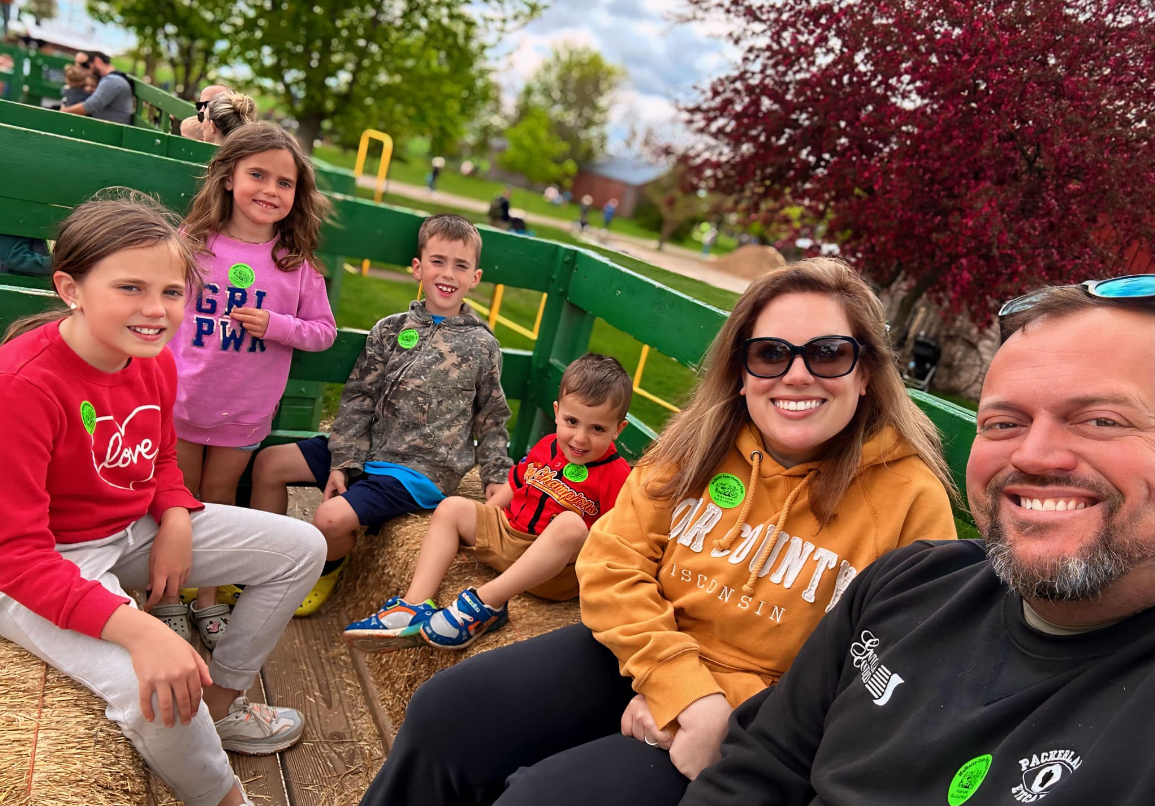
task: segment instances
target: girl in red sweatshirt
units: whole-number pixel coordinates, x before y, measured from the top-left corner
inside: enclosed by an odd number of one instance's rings
[[[295,609],[318,577],[326,548],[320,533],[309,524],[262,512],[201,503],[188,493],[177,465],[173,417],[177,373],[166,344],[182,321],[186,297],[200,283],[191,252],[158,204],[138,193],[94,201],[79,205],[62,225],[56,244],[55,290],[68,307],[14,323],[0,348],[0,409],[8,413],[12,434],[0,472],[0,637],[13,641],[92,690],[108,703],[107,716],[117,722],[148,764],[187,806],[233,806],[249,802],[232,772],[225,750],[260,754],[280,751],[299,740],[305,724],[297,711],[250,703],[244,695]],[[146,611],[184,585],[212,585],[231,580],[249,585],[234,613],[232,627],[206,666],[194,648],[152,615],[138,609],[124,590],[149,591]]]

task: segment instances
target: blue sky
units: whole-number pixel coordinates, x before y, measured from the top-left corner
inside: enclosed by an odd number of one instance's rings
[[[653,128],[669,138],[684,139],[685,133],[677,121],[676,102],[692,97],[694,87],[723,72],[733,55],[731,47],[717,36],[721,30],[701,23],[677,24],[670,18],[680,5],[670,0],[555,0],[553,5],[527,27],[508,36],[498,51],[500,81],[507,98],[512,98],[531,73],[559,43],[568,42],[593,46],[609,61],[625,68],[628,77],[611,111],[610,151],[624,151],[624,142],[631,129]]]

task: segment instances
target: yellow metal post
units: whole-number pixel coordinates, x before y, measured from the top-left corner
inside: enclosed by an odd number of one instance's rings
[[[504,292],[504,284],[496,284],[487,323],[491,331],[495,328],[499,318],[499,313]]]
[[[381,142],[383,147],[381,160],[378,169],[374,195],[374,203],[380,203],[382,199],[385,181],[393,150],[393,140],[388,134],[372,129],[366,129],[360,139],[357,157],[354,168],[355,180],[363,174],[370,141],[377,140]],[[362,262],[361,273],[364,276],[369,274],[370,260],[366,259]]]
[[[643,345],[641,351],[637,368],[633,380],[633,389],[635,393],[673,412],[678,413],[680,409],[667,401],[649,392],[641,387],[641,382],[644,369],[650,350],[649,345]]]
[[[532,333],[532,337],[535,341],[539,334],[540,327],[547,299],[547,294],[543,292],[539,306]]]

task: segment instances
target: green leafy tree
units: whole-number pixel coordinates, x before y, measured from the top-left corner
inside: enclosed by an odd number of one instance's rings
[[[504,169],[523,176],[532,184],[563,183],[576,173],[576,166],[573,160],[565,158],[571,147],[551,130],[550,120],[544,109],[528,108],[522,111],[521,119],[506,132],[507,149],[498,156],[498,163]]]
[[[605,150],[607,120],[614,93],[626,77],[623,69],[607,62],[598,51],[584,46],[562,45],[534,72],[520,94],[518,104],[518,118],[523,117],[531,109],[545,110],[550,120],[554,133],[569,145],[571,158],[580,164],[600,156]]]
[[[47,20],[51,20],[56,18],[58,14],[58,10],[56,0],[26,0],[21,7],[21,12],[32,16],[35,21],[38,25]]]
[[[177,95],[188,100],[194,99],[207,79],[221,64],[222,50],[221,19],[230,14],[236,5],[232,0],[166,0],[160,3],[153,0],[88,0],[88,12],[94,19],[122,27],[134,33],[138,41],[138,52],[145,56],[146,63],[165,61],[173,68]]]
[[[485,99],[489,78],[485,57],[494,29],[528,19],[540,9],[534,0],[485,0],[468,6],[455,0],[404,0],[395,4],[374,0],[281,0],[264,2],[236,4],[232,13],[220,25],[220,37],[228,42],[232,61],[246,66],[257,89],[276,98],[278,111],[297,120],[300,143],[308,150],[322,130],[331,132],[344,142],[352,141],[365,127],[386,131],[397,141],[416,133],[428,138],[434,152],[449,150],[463,135],[469,120]]]

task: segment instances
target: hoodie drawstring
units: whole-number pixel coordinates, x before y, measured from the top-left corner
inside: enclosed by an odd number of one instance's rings
[[[745,523],[752,505],[754,488],[759,476],[760,464],[763,458],[763,454],[756,450],[751,452],[750,457],[752,464],[752,472],[746,489],[742,507],[739,512],[738,519],[731,531],[725,537],[714,541],[714,549],[719,550],[726,550],[731,546],[734,540],[740,533],[741,528]]]
[[[807,483],[812,474],[816,470],[811,470],[803,479],[801,483],[790,493],[783,507],[773,530],[763,544],[762,549],[751,568],[751,573],[747,582],[743,587],[743,592],[748,595],[755,593],[753,587],[767,560],[776,542],[777,537],[784,525],[788,512]]]
[[[780,512],[775,526],[764,542],[761,551],[751,567],[751,573],[747,582],[743,587],[743,592],[748,595],[754,594],[753,586],[767,561],[779,534],[783,527],[789,511],[811,476],[817,470],[812,469],[807,474],[789,495]],[[764,455],[756,450],[751,453],[752,471],[744,500],[736,522],[729,533],[724,538],[714,541],[714,549],[721,551],[729,549],[745,524],[753,502],[755,486],[758,481],[760,465]]]

